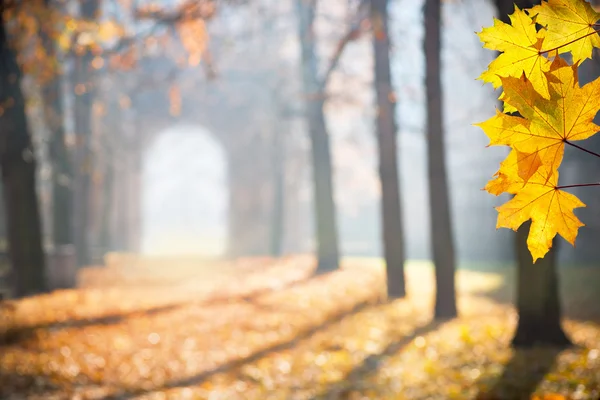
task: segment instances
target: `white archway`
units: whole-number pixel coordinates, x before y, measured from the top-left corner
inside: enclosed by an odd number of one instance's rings
[[[225,155],[221,146],[206,129],[193,126],[185,126],[177,125],[158,134],[144,153],[142,176],[142,253],[149,255],[186,255],[219,256],[225,252],[227,229],[227,168]]]

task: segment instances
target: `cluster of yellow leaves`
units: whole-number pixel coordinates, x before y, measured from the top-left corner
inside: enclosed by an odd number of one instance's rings
[[[408,299],[380,303],[384,280],[382,264],[363,259],[346,261],[341,270],[321,277],[311,277],[315,264],[312,258],[291,258],[282,261],[254,259],[235,264],[203,264],[196,260],[162,259],[158,260],[119,259],[106,268],[83,272],[79,279],[86,287],[13,302],[13,322],[1,319],[9,314],[0,308],[0,323],[17,329],[0,348],[0,398],[59,399],[85,398],[286,399],[466,399],[491,400],[525,398],[540,400],[596,400],[600,394],[600,325],[567,320],[566,329],[580,347],[557,353],[554,349],[512,350],[508,344],[517,318],[512,308],[503,303],[512,296],[495,294],[502,282],[510,284],[515,280],[499,274],[459,271],[457,278],[461,317],[441,324],[430,320],[435,287],[432,267],[423,263],[410,263],[407,269]],[[591,295],[583,305],[566,304],[566,315],[585,306],[598,320],[598,271],[570,272],[567,290]],[[536,388],[528,378],[539,377]]]
[[[57,7],[50,7],[46,5],[44,0],[28,0],[5,10],[2,16],[6,22],[14,46],[17,51],[19,62],[25,74],[35,77],[42,84],[47,82],[60,72],[60,52],[67,54],[73,52],[78,54],[87,49],[91,49],[94,55],[99,56],[103,50],[103,46],[121,38],[126,34],[125,29],[113,20],[97,21],[90,21],[70,16],[62,11]],[[98,56],[91,65],[98,70],[104,64]]]
[[[576,208],[586,206],[577,197],[562,190],[558,183],[558,170],[562,162],[565,146],[590,137],[600,129],[593,120],[600,107],[600,78],[582,87],[578,81],[578,65],[592,56],[593,47],[600,47],[599,26],[600,15],[585,0],[548,0],[530,9],[520,10],[517,6],[510,18],[510,25],[495,19],[494,26],[485,28],[478,34],[485,48],[502,52],[478,78],[504,90],[500,98],[504,103],[504,111],[479,124],[490,139],[490,145],[510,146],[511,151],[485,189],[496,196],[505,192],[516,196],[498,208],[497,226],[517,230],[527,219],[532,221],[527,243],[534,261],[544,256],[552,246],[553,240],[557,233],[574,246],[579,227],[584,226],[572,211]],[[570,52],[572,65],[560,56]]]

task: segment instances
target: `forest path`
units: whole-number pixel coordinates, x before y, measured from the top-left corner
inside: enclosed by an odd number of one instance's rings
[[[579,347],[560,351],[553,349],[514,351],[507,346],[517,319],[514,310],[507,302],[512,294],[512,271],[503,269],[497,273],[461,270],[457,276],[460,317],[444,323],[431,322],[433,286],[432,269],[423,263],[409,263],[407,270],[409,298],[390,302],[382,302],[383,270],[380,260],[348,258],[338,272],[313,278],[314,262],[311,257],[291,257],[283,260],[245,259],[234,264],[190,259],[143,260],[120,257],[107,268],[83,270],[80,276],[81,288],[22,300],[0,310],[0,398],[13,399],[336,399],[509,399],[530,398],[535,390],[548,399],[597,399],[600,395],[600,316],[592,314],[599,274],[590,268],[564,271],[568,292],[566,306],[567,315],[588,310],[587,322],[570,318],[564,325]]]

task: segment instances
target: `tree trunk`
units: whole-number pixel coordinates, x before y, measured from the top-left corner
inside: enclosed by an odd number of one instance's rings
[[[116,94],[108,100],[108,114],[106,115],[108,131],[104,141],[106,161],[105,170],[106,175],[104,196],[105,200],[105,220],[103,224],[104,232],[101,236],[101,242],[104,242],[104,247],[113,251],[122,251],[125,247],[126,221],[125,206],[127,202],[126,184],[124,183],[126,170],[125,164],[128,160],[125,156],[127,152],[124,128],[125,123],[122,110],[119,105]]]
[[[397,142],[396,138],[397,130],[395,116],[395,105],[394,92],[392,86],[389,55],[390,45],[388,30],[388,0],[371,0],[371,15],[373,30],[374,72],[377,101],[377,133],[379,156],[379,173],[382,191],[382,218],[384,255],[386,263],[388,297],[400,298],[406,295],[404,267],[405,262],[399,182],[397,159]]]
[[[319,81],[317,69],[317,59],[315,51],[315,33],[313,27],[315,16],[316,1],[306,0],[295,0],[299,19],[298,24],[301,47],[301,54],[302,74],[308,127],[310,135],[313,174],[316,239],[318,264],[316,274],[329,272],[338,268],[339,262],[338,237],[336,222],[336,211],[334,201],[334,191],[332,179],[332,163],[329,138],[325,121],[323,91]]]
[[[13,296],[20,297],[43,292],[47,289],[45,269],[45,259],[42,245],[41,222],[36,187],[36,162],[25,112],[25,102],[21,87],[21,73],[14,53],[9,47],[8,40],[4,25],[4,20],[0,17],[0,102],[3,106],[0,110],[0,166],[2,170],[2,178],[8,241],[8,252],[12,267],[12,279]],[[4,5],[4,1],[0,0],[0,11]]]
[[[272,209],[270,193],[266,186],[273,183],[266,171],[264,161],[268,160],[268,150],[264,148],[260,138],[254,138],[249,144],[231,147],[227,149],[229,171],[228,172],[229,207],[228,222],[229,226],[227,255],[232,258],[255,255],[266,255],[270,249],[269,241],[271,237],[271,218],[269,214]]]
[[[517,311],[519,315],[519,319],[516,331],[512,341],[512,345],[522,347],[533,346],[538,343],[551,344],[561,346],[570,344],[561,326],[561,314],[559,297],[556,252],[557,240],[554,240],[553,247],[545,257],[533,264],[531,256],[527,248],[527,238],[529,230],[530,221],[520,227],[516,235],[515,243],[517,258],[516,262],[517,274]],[[514,9],[513,0],[495,0],[499,15],[499,19],[506,23],[510,23],[508,15],[513,13]],[[523,0],[515,2],[520,9],[532,7],[540,1]]]
[[[128,232],[128,226],[127,222],[128,218],[128,210],[127,205],[129,202],[129,194],[127,188],[127,181],[128,167],[125,159],[115,164],[114,189],[112,202],[113,214],[113,232],[111,240],[111,248],[115,251],[126,251]]]
[[[545,344],[561,346],[569,345],[570,343],[561,326],[561,310],[559,296],[558,278],[556,265],[557,239],[553,243],[553,247],[547,255],[533,264],[531,255],[528,250],[526,242],[529,230],[530,221],[520,227],[516,235],[517,257],[518,268],[517,273],[517,299],[516,303],[519,316],[517,328],[512,341],[513,346],[522,347],[534,346],[538,344]]]
[[[285,201],[284,194],[285,176],[285,155],[283,154],[285,147],[282,136],[284,132],[276,131],[273,138],[273,199],[272,206],[270,252],[273,257],[280,257],[283,252],[284,219],[285,211],[284,207]]]
[[[104,166],[104,176],[102,190],[102,213],[101,226],[99,238],[99,245],[105,252],[111,250],[112,245],[111,240],[112,240],[111,227],[112,203],[115,181],[114,176],[115,172],[115,168],[111,159],[112,153],[109,153],[109,155]]]
[[[431,222],[431,231],[433,258],[435,269],[436,292],[435,309],[435,319],[454,318],[457,314],[455,288],[455,255],[450,214],[450,207],[446,168],[445,151],[443,132],[443,118],[440,51],[441,11],[440,0],[426,0],[424,9],[425,25],[425,41],[424,46],[426,61],[426,73],[427,115],[426,121],[427,129],[428,169]]]
[[[72,226],[71,210],[72,204],[72,171],[69,153],[65,144],[65,134],[61,71],[55,69],[51,80],[42,87],[42,94],[44,102],[44,116],[50,131],[49,151],[52,174],[52,230],[54,247],[72,244],[72,236],[71,232]],[[45,30],[53,27],[43,27],[41,33],[42,40],[45,51],[49,58],[54,60],[57,56],[55,45],[50,33]],[[50,0],[45,0],[46,7],[50,7]]]
[[[142,181],[142,155],[139,147],[135,142],[130,151],[130,161],[127,186],[128,192],[129,190],[127,208],[128,206],[128,215],[127,222],[128,226],[127,247],[127,251],[136,253],[140,251],[141,225],[141,203]]]
[[[83,49],[81,54],[76,59],[74,76],[73,89],[75,96],[75,124],[76,144],[74,164],[75,168],[74,191],[74,242],[77,254],[78,267],[87,266],[91,261],[89,237],[91,229],[90,217],[93,164],[92,139],[92,110],[95,87],[93,69],[91,65],[93,58],[92,50],[88,47]],[[81,0],[80,5],[81,18],[92,20],[96,20],[98,9],[98,0]]]

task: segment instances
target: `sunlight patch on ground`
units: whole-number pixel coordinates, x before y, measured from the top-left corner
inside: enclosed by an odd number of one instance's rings
[[[184,233],[172,233],[166,232],[159,235],[155,235],[145,243],[145,248],[144,255],[151,256],[197,256],[214,257],[221,256],[225,251],[225,245],[226,241],[224,237],[203,235],[196,235]]]
[[[466,399],[489,400],[531,398],[596,400],[600,394],[600,318],[597,314],[593,322],[565,321],[566,329],[579,348],[563,350],[539,349],[523,352],[510,349],[508,343],[517,320],[513,307],[493,300],[500,280],[504,286],[503,275],[467,271],[458,273],[460,318],[443,323],[431,322],[433,284],[431,267],[421,263],[408,263],[407,276],[410,297],[388,303],[382,302],[383,263],[346,258],[342,270],[311,279],[315,261],[310,257],[290,257],[283,260],[247,259],[219,268],[211,274],[194,274],[194,259],[146,260],[138,265],[137,273],[160,274],[155,279],[162,282],[161,265],[186,283],[160,286],[148,277],[148,286],[133,288],[118,285],[59,292],[17,302],[0,309],[3,326],[13,327],[0,336],[0,397],[28,398],[137,399],[178,398],[203,399],[324,399]],[[597,312],[597,287],[581,285],[576,290],[590,292],[587,307]],[[595,282],[587,275],[572,282]],[[97,269],[88,279],[99,278],[103,271]],[[118,264],[105,270],[119,269]]]

